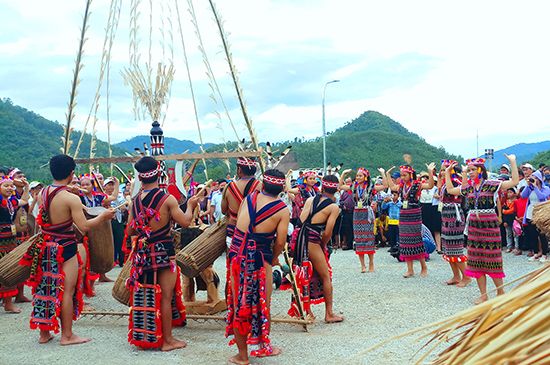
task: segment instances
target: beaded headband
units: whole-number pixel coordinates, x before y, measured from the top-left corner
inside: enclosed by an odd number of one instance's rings
[[[316,177],[317,175],[315,171],[307,171],[306,172],[305,171],[303,175],[306,179],[307,178],[311,176]]]
[[[239,157],[237,160],[237,165],[250,167],[254,167],[256,166],[256,162],[254,160],[244,157]]]
[[[14,177],[17,173],[21,173],[23,171],[19,170],[21,169],[15,168],[11,171],[10,170],[8,177],[11,179],[15,178]]]
[[[80,177],[80,181],[85,180],[83,179],[88,179],[92,181],[93,179],[91,175],[89,174],[81,174]]]
[[[441,159],[441,164],[443,167],[447,167],[457,163],[457,161],[448,159],[443,159],[442,161]]]
[[[280,178],[269,175],[264,175],[263,177],[263,181],[268,183],[271,184],[279,186],[284,186],[286,182],[286,179],[284,178]]]
[[[323,180],[322,183],[322,187],[325,188],[338,188],[339,186],[339,182],[332,182]]]
[[[158,175],[159,171],[160,171],[158,167],[156,169],[146,172],[142,172],[138,173],[138,176],[143,179],[146,179],[151,178],[157,175]]]
[[[5,177],[0,178],[0,185],[4,184],[6,182],[13,181],[13,179],[12,178],[8,176],[3,176]]]
[[[362,174],[366,176],[370,176],[370,171],[365,168],[362,167],[358,169],[357,172]]]
[[[472,158],[466,160],[466,164],[469,166],[480,166],[484,165],[486,160],[483,158]]]
[[[411,173],[409,174],[414,174],[415,172],[415,170],[410,166],[409,166],[404,165],[400,166],[400,171],[402,172]]]

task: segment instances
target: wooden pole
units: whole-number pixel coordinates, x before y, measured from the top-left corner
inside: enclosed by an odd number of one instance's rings
[[[193,160],[212,159],[222,159],[244,157],[261,157],[261,151],[237,151],[235,152],[225,152],[203,153],[189,153],[165,155],[154,156],[156,160],[160,161],[175,160]],[[80,158],[75,160],[76,164],[103,163],[112,163],[129,162],[127,163],[137,162],[142,156],[120,156],[118,157],[109,157],[87,158]]]
[[[81,316],[117,316],[122,317],[129,316],[129,312],[122,312],[100,311],[83,311]],[[297,319],[293,318],[276,318],[271,318],[271,322],[276,323],[295,324],[304,325],[311,324],[314,322],[310,320]],[[187,314],[186,317],[187,319],[196,320],[206,320],[225,321],[225,316],[215,315],[207,315]]]

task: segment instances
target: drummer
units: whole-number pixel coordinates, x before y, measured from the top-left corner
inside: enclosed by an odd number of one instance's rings
[[[181,283],[179,279],[179,270],[175,263],[175,252],[170,230],[173,221],[183,227],[188,227],[192,220],[194,210],[202,197],[196,196],[189,198],[185,213],[180,209],[176,199],[160,189],[158,181],[162,171],[154,157],[147,156],[140,159],[135,165],[142,187],[141,192],[133,200],[128,219],[129,223],[127,230],[129,235],[137,235],[138,239],[129,259],[132,264],[127,286],[133,291],[131,298],[131,311],[129,323],[129,343],[144,348],[160,348],[163,352],[185,347],[186,343],[172,336],[172,325],[183,325],[185,321],[185,308],[180,296],[173,299],[176,292],[181,290]],[[161,313],[156,321],[133,321],[134,317],[139,318],[141,314],[146,315],[152,312]]]
[[[77,251],[77,244],[73,221],[80,231],[85,232],[114,217],[114,210],[110,209],[106,210],[93,219],[87,220],[83,212],[81,203],[77,196],[66,190],[73,178],[73,174],[76,166],[74,159],[66,155],[56,155],[49,162],[51,173],[53,177],[53,184],[43,189],[42,194],[38,197],[40,205],[40,212],[37,222],[42,228],[42,238],[36,246],[32,245],[21,261],[23,265],[32,266],[29,281],[34,288],[33,307],[30,324],[31,329],[40,329],[39,343],[44,344],[54,339],[50,331],[58,332],[60,327],[62,332],[60,344],[65,345],[81,344],[91,340],[87,338],[81,338],[72,332],[72,321],[78,317],[82,308],[82,287],[78,275],[78,265],[80,261],[80,257]],[[58,316],[61,320],[59,325]]]

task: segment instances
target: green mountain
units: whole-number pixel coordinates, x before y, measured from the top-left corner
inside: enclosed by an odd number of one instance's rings
[[[28,110],[13,104],[10,99],[0,99],[0,135],[5,136],[0,146],[0,166],[17,167],[24,171],[30,180],[50,181],[51,177],[47,166],[43,167],[53,155],[60,153],[61,139],[63,128],[60,123],[50,121]],[[108,156],[108,143],[101,141],[97,141],[97,148],[96,157]],[[82,156],[87,156],[89,152],[91,135],[86,134],[81,146]],[[73,149],[77,145],[81,132],[74,131],[71,136],[73,143]],[[113,155],[123,155],[125,150],[113,147]],[[86,168],[82,165],[81,170]]]
[[[342,162],[345,168],[355,169],[361,166],[367,167],[375,176],[377,167],[389,168],[394,165],[398,166],[403,163],[403,154],[412,154],[414,167],[419,171],[425,169],[424,163],[437,162],[443,158],[451,158],[461,160],[460,156],[451,155],[441,147],[437,148],[429,144],[419,136],[409,131],[397,122],[386,116],[374,111],[368,111],[327,136],[327,160],[336,164]],[[2,99],[0,103],[0,133],[5,137],[0,147],[0,166],[20,167],[31,179],[49,181],[50,177],[47,167],[40,167],[48,162],[49,158],[60,151],[63,128],[58,122],[53,122],[14,104],[8,99]],[[317,138],[309,141],[294,140],[274,144],[274,150],[281,150],[288,145],[292,145],[293,154],[301,168],[313,168],[322,166],[322,138]],[[225,177],[228,172],[225,162],[220,160],[207,161],[209,177],[216,179]],[[141,145],[142,141],[137,137],[119,145],[113,146],[113,156],[123,156],[125,152]],[[171,145],[180,150],[184,143],[191,147],[190,141],[181,141],[167,138],[167,153]],[[108,144],[98,140],[96,156],[108,156]],[[82,156],[88,155],[91,135],[87,134],[81,147]],[[224,146],[208,144],[207,152],[223,151]],[[81,133],[76,131],[72,133],[73,146],[76,146]],[[202,179],[202,164],[198,165],[196,179]],[[226,147],[230,151],[236,149],[236,143],[228,143]],[[236,165],[231,160],[232,175]],[[85,171],[86,165],[79,168]],[[106,170],[108,165],[100,167]],[[130,165],[121,167],[127,169]]]
[[[344,163],[344,169],[363,167],[368,168],[373,176],[377,174],[376,169],[380,167],[387,169],[392,166],[398,166],[403,164],[403,155],[408,154],[412,155],[413,165],[417,171],[425,170],[425,163],[434,162],[438,164],[441,159],[451,158],[462,161],[461,157],[449,153],[442,147],[435,147],[427,143],[423,138],[409,131],[397,122],[386,116],[374,111],[367,111],[344,126],[329,134],[326,141],[327,160],[333,164]],[[276,144],[280,148],[289,144],[293,146],[293,150],[296,155],[298,163],[302,168],[313,168],[322,166],[322,137],[307,141],[288,141]]]
[[[179,154],[185,151],[192,153],[200,152],[200,145],[192,141],[188,140],[180,140],[175,138],[169,137],[165,137],[165,147],[164,154]],[[119,147],[124,150],[130,153],[134,153],[134,149],[137,148],[143,149],[143,144],[145,143],[150,144],[150,135],[139,135],[141,136],[136,136],[122,142],[115,144],[115,146]],[[205,143],[204,148],[205,150],[215,145],[211,143]]]

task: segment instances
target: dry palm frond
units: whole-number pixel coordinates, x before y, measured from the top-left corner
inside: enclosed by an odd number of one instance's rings
[[[222,40],[224,50],[228,64],[229,64],[230,72],[237,95],[245,123],[250,135],[251,140],[256,150],[259,150],[259,145],[255,130],[252,124],[252,120],[249,118],[241,87],[238,78],[238,73],[234,65],[232,56],[226,34],[223,27],[223,22],[217,10],[213,0],[209,0],[210,5]],[[264,163],[262,159],[261,160],[260,167],[263,173],[265,169]]]
[[[166,103],[168,96],[168,91],[170,88],[175,72],[172,64],[167,66],[159,63],[157,69],[154,86],[149,83],[147,78],[139,66],[133,65],[123,70],[122,73],[125,83],[131,87],[136,104],[139,102],[142,105],[138,108],[139,116],[145,117],[146,112],[153,121],[158,121],[163,111],[163,107]]]
[[[95,138],[97,118],[97,113],[99,105],[100,94],[106,69],[109,62],[112,45],[111,39],[114,39],[115,30],[118,25],[118,21],[120,14],[120,0],[112,0],[111,3],[106,28],[102,51],[102,55],[98,80],[98,84],[96,90],[93,102],[91,106],[80,137],[75,150],[73,157],[77,159],[90,120],[92,120],[92,135],[90,145],[90,157],[93,157],[95,149]]]
[[[178,5],[178,0],[174,0],[176,12],[178,23],[178,28],[182,45],[183,52],[185,64],[193,105],[194,114],[198,132],[199,136],[200,146],[201,152],[205,152],[203,146],[204,146],[201,128],[200,125],[196,100],[194,92],[194,89],[190,71],[188,59],[183,32],[180,13]],[[206,179],[208,180],[208,176],[207,167],[205,159],[201,160],[203,162]]]
[[[64,135],[61,137],[63,144],[62,150],[64,154],[68,154],[72,143],[70,137],[71,133],[73,129],[71,125],[75,115],[74,110],[77,104],[76,98],[78,93],[78,86],[80,82],[79,76],[80,72],[83,67],[82,58],[84,50],[83,49],[86,39],[86,32],[88,28],[88,22],[90,14],[90,10],[91,0],[87,0],[83,20],[78,51],[73,72],[73,78],[68,106],[68,110],[66,114],[67,123],[64,129]]]
[[[209,85],[213,93],[210,96],[216,106],[217,104],[217,100],[215,95],[218,95],[220,101],[224,109],[227,118],[232,128],[237,140],[240,139],[225,102],[219,87],[210,63],[203,42],[194,8],[192,0],[187,0],[188,4],[188,10],[190,14],[192,23],[195,29],[195,33],[197,37],[199,44],[199,50],[201,53],[206,69],[207,76],[209,80]],[[220,116],[216,111],[216,114],[221,121]]]
[[[437,355],[432,363],[437,365],[474,364],[538,364],[543,359],[547,359],[550,354],[550,263],[524,276],[525,280],[510,292],[459,313],[445,320],[406,333],[392,339],[393,340],[429,329],[433,329],[421,338],[431,338],[424,346],[432,345],[416,363],[421,363],[440,346],[450,342],[450,346]],[[359,356],[375,349],[388,341],[360,352]]]

